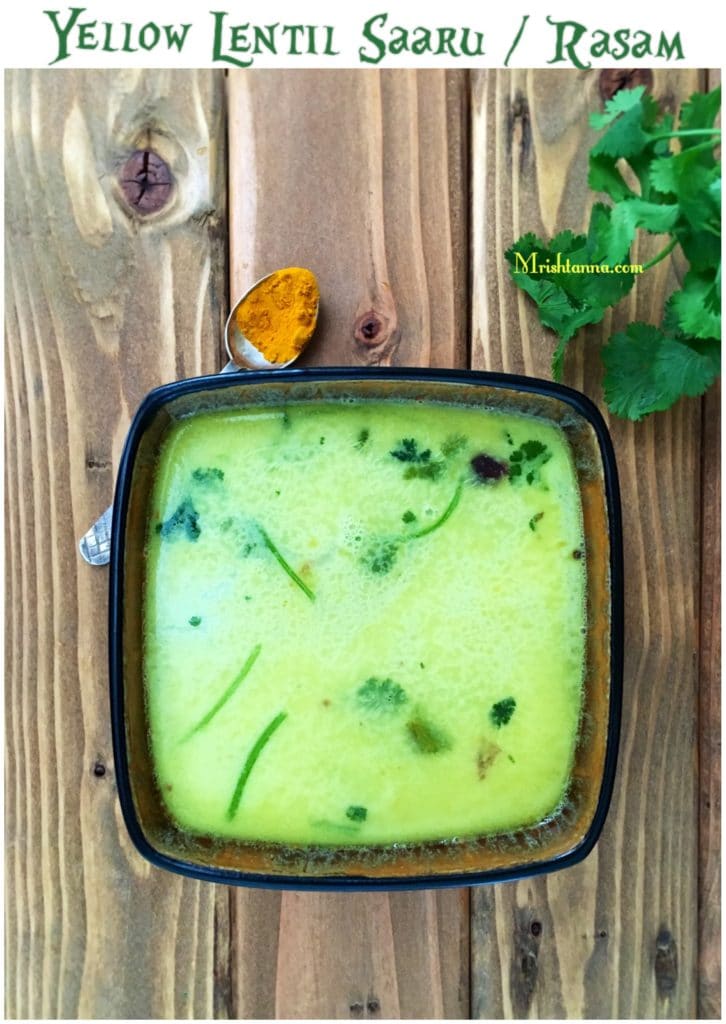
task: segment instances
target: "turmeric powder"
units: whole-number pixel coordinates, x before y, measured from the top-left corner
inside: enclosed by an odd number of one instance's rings
[[[304,268],[292,267],[276,271],[258,285],[241,301],[235,316],[237,326],[240,332],[260,353],[269,363],[282,364],[291,361],[298,355],[310,340],[316,324],[319,299],[319,290],[314,273]]]

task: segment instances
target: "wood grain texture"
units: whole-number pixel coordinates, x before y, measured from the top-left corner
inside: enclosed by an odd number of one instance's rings
[[[698,1016],[702,1019],[721,1019],[721,656],[721,442],[720,388],[716,388],[704,398],[702,450],[702,534],[700,618],[699,765],[699,965]]]
[[[247,72],[228,76],[230,231],[227,237],[224,77],[206,72],[11,72],[6,79],[6,1015],[14,1018],[222,1018],[719,1017],[720,1013],[720,696],[719,692],[720,550],[719,400],[716,392],[637,425],[613,422],[625,516],[627,648],[623,732],[614,800],[602,840],[584,864],[550,877],[475,890],[465,891],[386,894],[283,894],[195,884],[151,868],[131,847],[117,807],[108,718],[106,644],[107,573],[81,562],[76,541],[108,502],[128,421],[145,392],[159,383],[219,368],[227,291],[226,245],[234,297],[269,269],[300,262],[317,271],[323,295],[320,325],[308,364],[466,366],[471,335],[471,365],[548,376],[553,340],[509,280],[501,253],[519,233],[584,227],[589,209],[586,114],[599,105],[596,74],[568,72]],[[673,261],[650,272],[616,313],[570,346],[565,379],[601,402],[599,342],[634,316],[655,320],[682,267]],[[177,182],[175,200],[144,224],[120,202],[115,176],[131,149],[152,147],[169,162]],[[660,71],[653,89],[671,108],[705,81],[695,71]],[[653,239],[635,253],[644,260],[658,248]]]
[[[703,426],[701,444],[701,569],[699,711],[699,913],[698,1016],[702,1019],[721,1019],[722,996],[721,991],[721,790],[721,501],[722,482],[721,461],[721,386],[704,396],[703,405]],[[713,90],[721,81],[721,71],[708,70],[707,87]]]
[[[682,401],[671,411],[636,425],[613,420],[610,424],[618,460],[623,500],[626,583],[626,653],[623,720],[618,773],[609,817],[599,845],[585,862],[562,873],[474,893],[472,943],[472,1001],[474,1017],[688,1017],[696,1014],[698,828],[696,719],[698,671],[701,410],[699,401]],[[587,152],[595,136],[587,126],[587,114],[600,106],[597,72],[547,71],[476,73],[473,94],[473,366],[548,376],[554,336],[542,329],[531,305],[509,281],[503,251],[527,230],[550,236],[565,227],[584,229],[592,200],[587,188]],[[612,316],[569,346],[565,382],[588,392],[602,406],[599,342],[631,319],[659,320],[664,300],[675,286],[680,269],[671,261],[650,272]],[[656,71],[653,93],[671,109],[704,82],[698,71]],[[636,260],[641,263],[658,251],[659,239],[650,239],[637,245]]]
[[[467,76],[434,72],[259,72],[229,74],[230,142],[230,249],[232,292],[236,297],[263,274],[282,265],[308,265],[319,276],[322,298],[319,326],[305,362],[321,365],[370,364],[465,365],[467,344],[466,126]],[[231,1009],[241,1018],[468,1017],[468,895],[460,892],[385,895],[255,894],[240,892],[231,896],[235,926],[230,943]],[[264,986],[246,960],[250,948],[265,972]],[[267,982],[272,963],[277,966],[273,985]]]
[[[39,72],[9,72],[6,81],[7,538],[6,785],[6,888],[7,1014],[13,1018],[104,1018],[207,1017],[212,1011],[214,889],[154,869],[134,851],[119,815],[111,750],[106,652],[107,571],[81,562],[76,541],[111,500],[116,467],[131,414],[151,386],[218,367],[220,328],[226,305],[224,99],[222,75],[181,72]],[[167,161],[177,182],[174,202],[144,224],[120,202],[115,175],[130,151],[152,147]]]
[[[230,233],[232,296],[238,296],[261,275],[286,264],[309,266],[319,277],[322,299],[317,338],[303,361],[312,364],[465,365],[467,344],[466,127],[467,97],[466,74],[360,71],[353,73],[256,71],[230,74]],[[368,339],[360,329],[368,317],[376,325]]]

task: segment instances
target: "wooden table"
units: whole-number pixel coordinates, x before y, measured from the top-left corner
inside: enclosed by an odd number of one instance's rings
[[[719,398],[686,401],[639,424],[611,422],[624,500],[627,640],[623,730],[615,795],[603,838],[584,864],[548,877],[473,890],[353,895],[277,893],[210,886],[155,870],[134,851],[119,815],[110,738],[106,656],[107,571],[81,562],[76,541],[109,501],[128,421],[145,392],[163,382],[217,370],[223,359],[221,337],[228,301],[264,272],[288,264],[310,265],[319,276],[325,308],[309,364],[468,366],[548,376],[553,340],[509,281],[502,251],[521,233],[583,227],[587,218],[587,113],[600,107],[597,71],[425,72],[400,71],[240,72],[13,72],[7,76],[6,382],[7,668],[7,1013],[11,1018],[714,1017],[720,1016],[719,905]],[[656,319],[681,267],[674,261],[651,271],[617,312],[572,344],[565,379],[601,402],[599,340],[629,319]],[[134,215],[123,199],[117,177],[131,150],[157,153],[174,172],[175,196],[153,215]],[[715,76],[689,70],[656,72],[653,92],[671,108]],[[653,239],[638,244],[637,262],[658,250]]]

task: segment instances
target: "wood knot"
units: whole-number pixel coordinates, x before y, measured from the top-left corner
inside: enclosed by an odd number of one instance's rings
[[[354,341],[358,353],[365,364],[389,364],[400,338],[396,306],[392,291],[388,282],[383,280],[373,282],[362,296],[356,310],[353,327]]]
[[[630,89],[643,84],[648,92],[652,91],[653,79],[653,74],[652,70],[644,68],[627,69],[626,68],[604,69],[599,76],[599,92],[604,103],[609,100],[622,89]]]
[[[354,337],[360,344],[369,347],[377,346],[386,340],[387,334],[385,330],[386,325],[384,319],[374,310],[369,310],[356,320],[354,331]]]
[[[510,155],[515,142],[519,148],[519,160],[520,172],[524,167],[531,150],[532,141],[531,118],[529,105],[526,96],[518,90],[509,110],[507,139],[508,139]]]
[[[118,176],[122,193],[129,206],[136,212],[146,216],[157,212],[166,205],[171,196],[174,184],[174,179],[166,162],[156,153],[148,149],[134,151],[121,169]]]
[[[656,937],[656,945],[654,967],[657,991],[660,996],[667,997],[674,991],[677,982],[678,970],[677,946],[671,933],[665,926],[661,926]]]

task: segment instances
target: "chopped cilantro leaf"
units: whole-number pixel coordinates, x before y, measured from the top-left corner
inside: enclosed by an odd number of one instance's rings
[[[382,679],[371,677],[359,687],[356,694],[358,705],[367,711],[379,711],[390,712],[398,710],[408,700],[405,690],[398,684],[389,678]]]
[[[346,817],[355,822],[362,822],[366,820],[367,816],[367,808],[363,806],[351,805],[346,809]]]
[[[536,524],[544,517],[544,512],[538,512],[530,518],[529,523],[529,528],[534,532],[536,529]]]
[[[508,697],[493,704],[490,710],[489,715],[491,722],[498,728],[509,723],[516,708],[516,700],[512,697]]]
[[[193,471],[192,476],[195,481],[202,483],[208,483],[216,481],[222,481],[224,478],[224,471],[216,467],[198,467]]]
[[[404,438],[397,447],[390,451],[390,454],[399,461],[420,464],[429,462],[431,458],[431,449],[419,450],[417,442],[411,438]]]
[[[539,481],[541,468],[551,459],[551,453],[547,445],[537,440],[529,440],[522,443],[510,456],[509,476],[511,484],[521,482],[522,478],[530,485]]]
[[[368,428],[364,428],[360,430],[354,446],[358,449],[362,449],[369,439],[370,435],[370,432]]]
[[[191,499],[186,498],[177,508],[168,519],[156,525],[156,531],[163,538],[173,538],[179,535],[185,535],[188,540],[197,541],[202,530],[199,524],[199,514],[196,510]]]
[[[449,458],[463,450],[467,442],[467,438],[462,434],[458,433],[450,435],[446,438],[441,446],[441,450],[442,454],[445,458]]]
[[[417,518],[414,512],[410,510],[403,513],[402,518],[403,522],[409,524],[417,520]]]
[[[408,735],[419,752],[429,754],[436,754],[451,747],[451,742],[445,733],[424,719],[420,716],[416,716],[405,723]]]
[[[188,621],[192,627],[196,627],[200,625],[202,620],[200,616],[196,615],[191,616]]]
[[[547,448],[545,444],[537,440],[530,440],[525,442],[521,445],[519,450],[524,458],[529,461],[533,460],[546,452]]]
[[[404,479],[410,479],[415,478],[436,480],[440,477],[445,468],[443,461],[439,460],[433,461],[425,461],[421,464],[413,465],[409,465],[404,472]]]
[[[377,575],[385,575],[393,569],[398,552],[398,543],[392,540],[376,539],[371,544],[360,560],[372,572]]]

